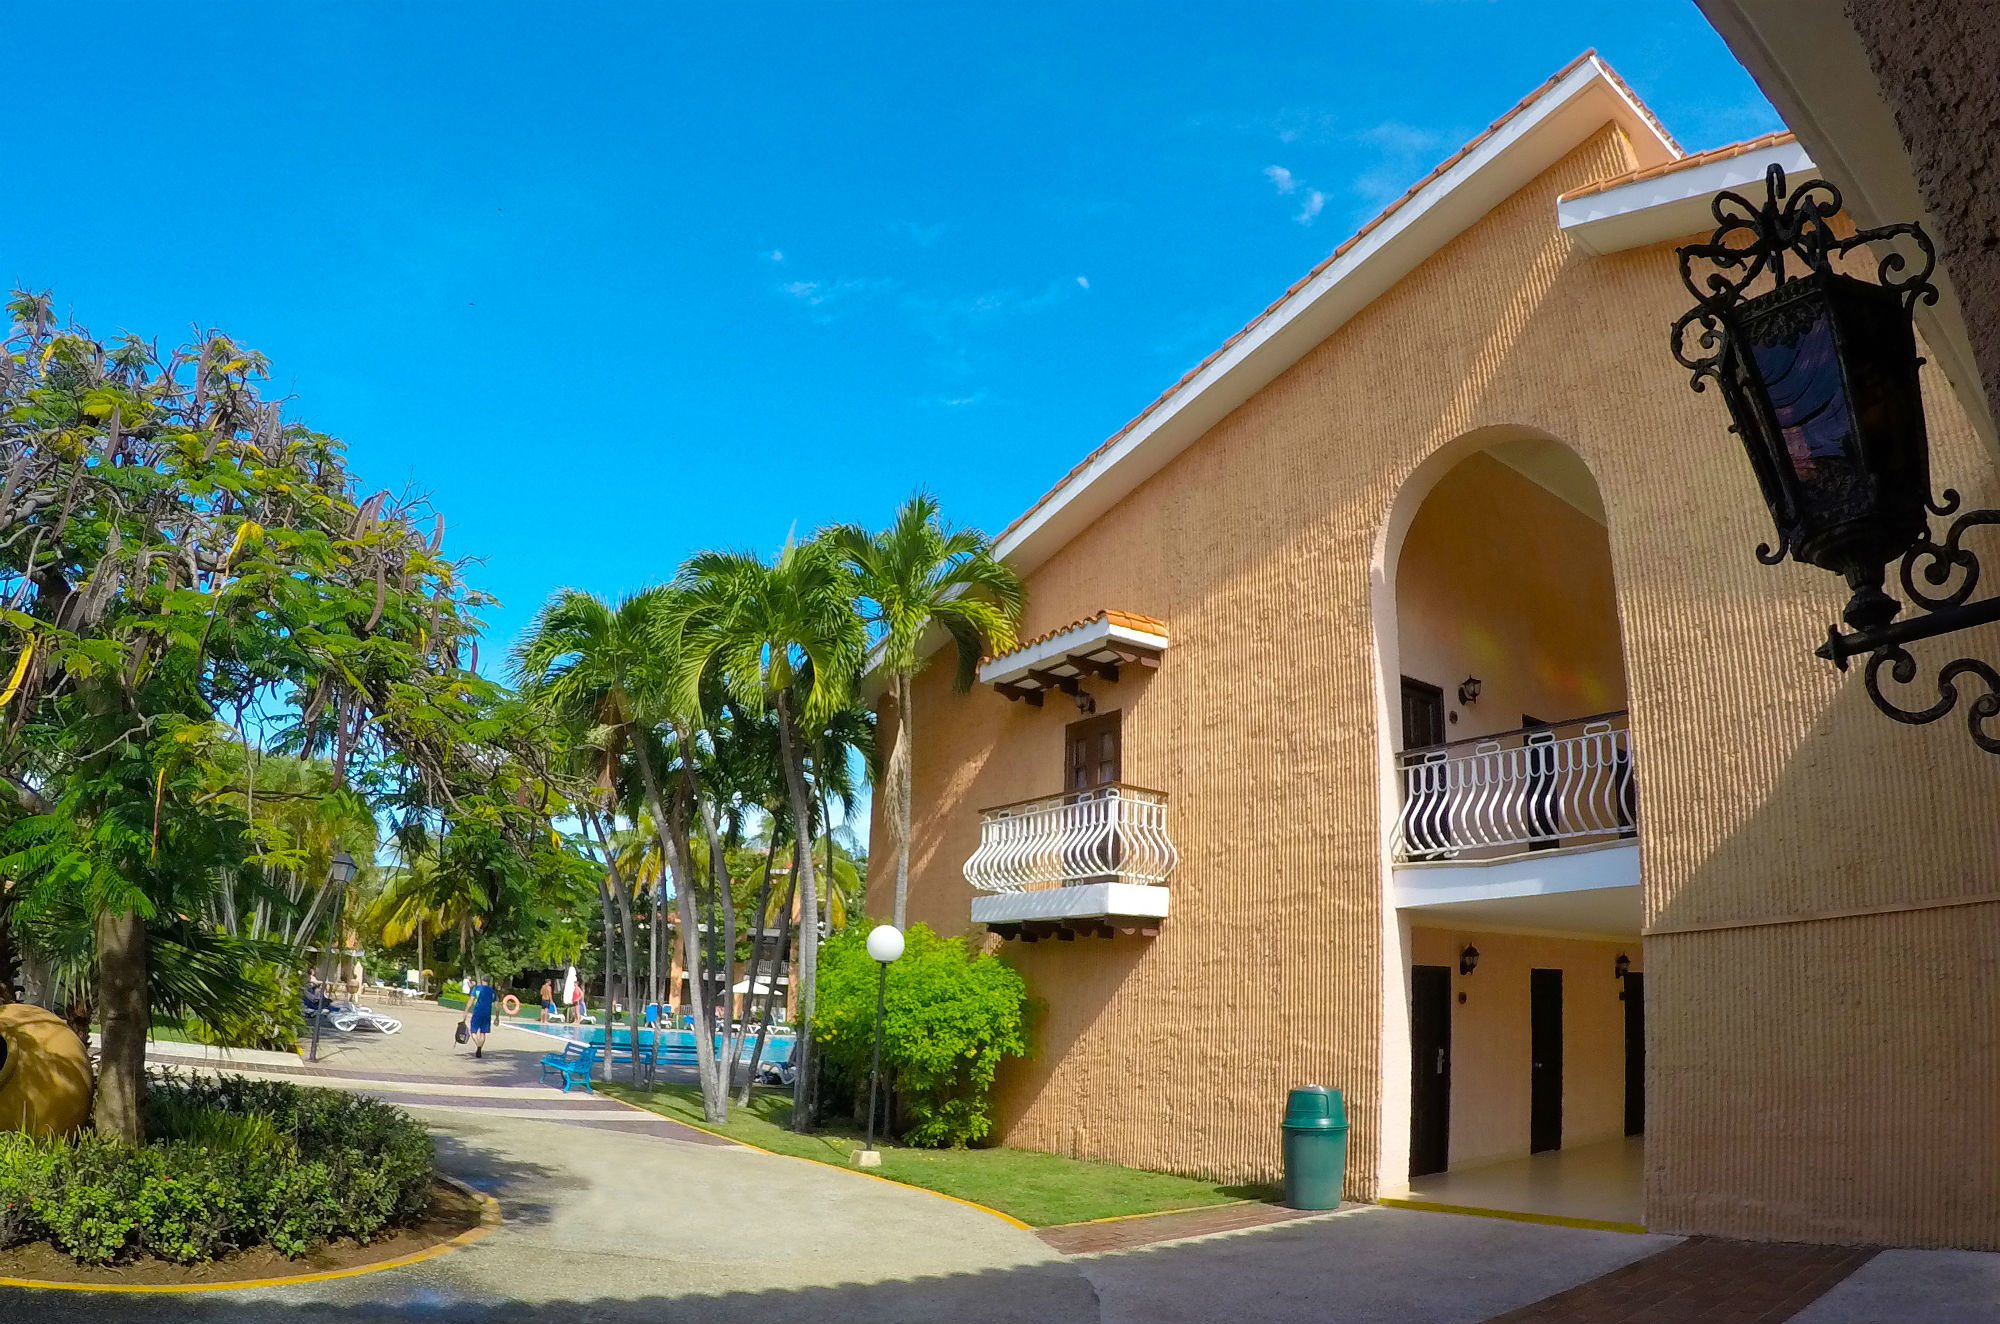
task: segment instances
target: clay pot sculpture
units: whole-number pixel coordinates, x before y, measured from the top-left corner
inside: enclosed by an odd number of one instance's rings
[[[61,1016],[31,1004],[0,1005],[0,1130],[17,1130],[40,1136],[66,1135],[83,1127],[90,1115],[93,1087],[87,1051]]]

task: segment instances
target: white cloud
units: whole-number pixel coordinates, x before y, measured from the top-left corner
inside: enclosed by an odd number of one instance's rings
[[[989,393],[985,388],[981,388],[969,395],[957,397],[939,397],[935,403],[942,407],[955,409],[967,407],[983,403],[988,397]]]
[[[1387,155],[1408,155],[1433,151],[1442,143],[1442,136],[1436,131],[1393,121],[1385,121],[1354,135],[1356,140],[1377,147]]]
[[[1079,275],[1075,278],[1077,286],[1087,292],[1091,287],[1088,280],[1085,276]]]
[[[781,263],[785,260],[785,256],[782,250],[773,249],[766,255],[768,260],[773,263]]]
[[[1323,191],[1308,186],[1289,169],[1278,165],[1270,165],[1262,173],[1272,184],[1280,196],[1297,196],[1299,208],[1293,219],[1301,225],[1311,225],[1322,211],[1327,199]]]

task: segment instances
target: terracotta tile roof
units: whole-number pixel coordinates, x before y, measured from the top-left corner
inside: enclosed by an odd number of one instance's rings
[[[1168,627],[1164,621],[1144,615],[1106,608],[1091,616],[1062,625],[1032,638],[1020,641],[1006,653],[983,659],[982,664],[1029,650],[1057,636],[1101,621],[1116,626],[1135,631],[1164,637],[1168,636]]]
[[[1793,133],[1787,130],[1770,133],[1649,167],[1629,171],[1562,194],[1559,200],[1566,201],[1596,194],[1630,183],[1665,175],[1796,141]]]
[[[1455,152],[1410,187],[1256,315],[1078,463],[999,534],[1005,539],[1090,465],[1296,294],[1410,201],[1419,192],[1450,169],[1578,67],[1597,57],[1592,47],[1563,66]],[[1600,59],[1600,66],[1678,154],[1682,149],[1627,84]]]

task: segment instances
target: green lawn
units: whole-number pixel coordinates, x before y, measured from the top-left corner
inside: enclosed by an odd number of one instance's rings
[[[882,1165],[873,1171],[884,1177],[967,1200],[1004,1212],[1034,1227],[1275,1197],[1275,1186],[1229,1186],[1163,1173],[1067,1158],[1043,1152],[1003,1147],[955,1150],[924,1150],[881,1144]],[[690,1084],[663,1084],[652,1092],[617,1083],[596,1086],[603,1092],[680,1121],[765,1149],[841,1167],[850,1167],[849,1155],[862,1146],[860,1134],[840,1129],[800,1136],[781,1125],[790,1114],[789,1092],[758,1090],[747,1109],[732,1107],[728,1123],[714,1128],[703,1122],[698,1088]]]

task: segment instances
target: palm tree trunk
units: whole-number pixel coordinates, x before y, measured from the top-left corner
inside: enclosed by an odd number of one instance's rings
[[[643,734],[632,745],[663,855],[663,863],[674,870],[677,908],[690,980],[698,974],[700,959],[698,925],[689,883],[691,872],[687,859],[684,819],[676,808],[671,824]],[[698,1079],[703,1099],[704,1119],[714,1125],[727,1119],[727,1096],[722,1091],[715,1055],[711,1022],[700,997],[691,998]],[[683,758],[692,757],[692,751],[683,746]]]
[[[147,988],[147,940],[143,921],[134,910],[99,914],[95,921],[98,971],[97,996],[103,1029],[101,1060],[94,1110],[95,1130],[100,1136],[136,1146],[143,1143],[142,1107],[146,1040],[149,1028]]]
[[[802,913],[798,974],[798,1071],[794,1086],[794,1130],[803,1132],[811,1128],[810,1087],[813,1047],[811,1038],[816,986],[819,902],[811,850],[802,849],[796,874]],[[777,695],[778,723],[782,763],[795,823],[802,836],[811,822],[811,797],[805,781],[803,743],[793,725],[789,692],[781,689]]]
[[[889,789],[893,800],[889,815],[891,823],[891,848],[894,855],[895,882],[893,906],[893,923],[900,930],[906,928],[909,864],[912,828],[912,773],[913,769],[911,680],[907,674],[898,673],[895,679],[896,718],[888,770]]]
[[[799,850],[795,841],[793,878],[780,909],[781,916],[778,940],[774,949],[768,988],[765,994],[755,1043],[747,1074],[738,1100],[739,1104],[747,1106],[762,1058],[775,1005],[778,1000],[776,984],[778,966],[785,961],[791,935],[792,900],[796,887],[796,859]]]
[[[747,1006],[754,1009],[757,996],[759,973],[762,964],[764,921],[771,885],[776,838],[774,822],[767,847],[759,893],[752,913],[753,939],[746,977],[747,989]],[[740,1050],[729,1057],[725,1065],[725,1087],[733,1091]],[[754,1081],[755,1067],[754,1061],[750,1068],[750,1079]],[[754,1012],[744,1017],[746,1027]],[[774,965],[770,977],[775,981]]]

